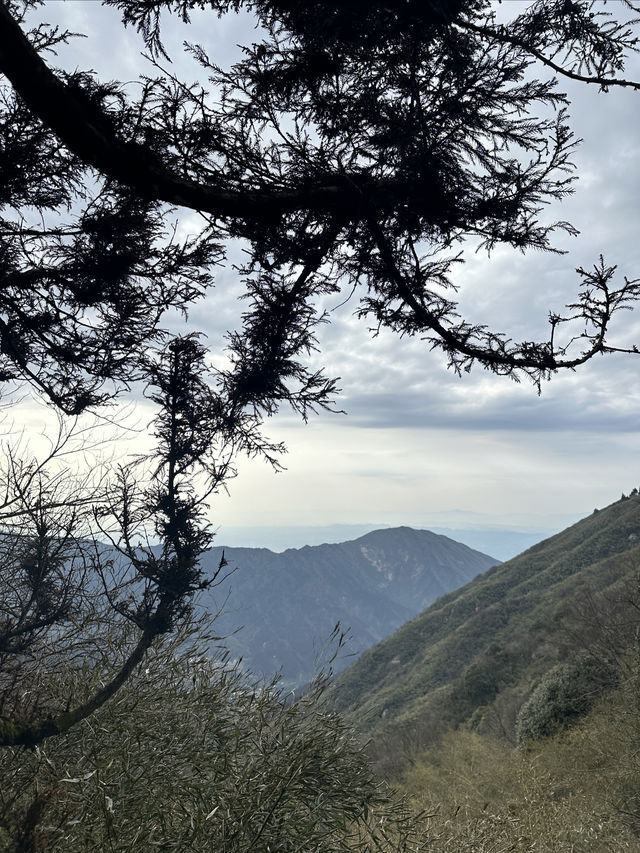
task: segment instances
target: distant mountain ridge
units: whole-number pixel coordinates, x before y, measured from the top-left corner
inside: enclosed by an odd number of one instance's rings
[[[288,549],[354,540],[370,532],[381,529],[392,529],[395,525],[389,523],[373,524],[343,524],[297,526],[295,525],[245,526],[224,525],[224,537],[227,547],[264,548],[280,553]],[[483,525],[479,522],[467,527],[461,519],[458,526],[448,526],[443,523],[416,522],[406,525],[418,529],[426,529],[467,545],[471,548],[503,561],[513,557],[540,541],[547,538],[562,529],[565,524],[559,522],[553,528],[537,526],[530,527]],[[566,525],[579,519],[580,512],[566,521]]]
[[[258,675],[269,677],[280,670],[286,685],[301,685],[309,680],[326,653],[326,643],[336,623],[349,630],[350,639],[345,649],[350,655],[357,655],[387,636],[442,595],[464,584],[499,561],[444,536],[424,530],[401,527],[373,531],[353,541],[292,549],[279,554],[265,549],[217,547],[206,553],[203,559],[204,568],[217,566],[223,551],[230,569],[236,569],[222,584],[208,593],[205,602],[212,611],[223,608],[216,624],[233,656],[242,659],[247,668]],[[333,665],[337,671],[354,659],[344,655]]]

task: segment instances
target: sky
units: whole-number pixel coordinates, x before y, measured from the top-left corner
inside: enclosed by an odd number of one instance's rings
[[[365,323],[354,318],[356,304],[335,298],[330,324],[321,329],[320,344],[328,374],[340,376],[338,405],[346,414],[322,414],[306,424],[284,412],[267,423],[267,435],[287,444],[286,470],[276,474],[261,461],[238,460],[238,476],[213,503],[212,516],[220,544],[266,545],[277,549],[343,538],[375,527],[403,525],[433,529],[527,531],[542,537],[613,501],[640,484],[640,357],[617,355],[597,359],[573,373],[555,376],[538,394],[531,384],[494,376],[477,368],[459,378],[445,368],[444,358],[418,341],[406,342],[386,332],[373,339]],[[463,316],[475,323],[486,323],[516,339],[545,339],[548,310],[560,311],[578,292],[577,266],[592,267],[601,253],[631,279],[640,276],[638,221],[640,210],[640,92],[613,90],[607,93],[564,80],[561,87],[572,97],[571,122],[576,135],[584,140],[574,158],[579,178],[573,196],[549,211],[554,218],[570,220],[581,233],[576,237],[559,235],[554,244],[568,254],[520,253],[502,247],[489,257],[465,245],[465,263],[456,276]],[[123,32],[114,10],[105,10],[94,0],[53,0],[39,17],[88,35],[62,50],[58,61],[67,67],[92,68],[110,78],[133,79],[144,65],[141,42],[133,31]],[[186,37],[201,42],[221,64],[232,59],[238,43],[252,36],[249,18],[218,19],[210,14],[196,12],[190,32],[174,25],[166,30],[169,49]],[[190,325],[206,332],[213,351],[220,348],[226,323],[239,316],[238,287],[232,268],[219,271],[214,292],[192,311]],[[619,315],[610,340],[622,346],[640,343],[640,311]],[[49,416],[29,400],[24,402],[19,416],[27,432],[38,431]],[[122,454],[145,444],[144,433],[135,435]],[[640,80],[640,61],[633,59],[626,74]],[[133,419],[144,423],[145,406],[138,406]],[[188,77],[196,75],[194,66],[184,67]],[[173,67],[182,68],[176,54]]]

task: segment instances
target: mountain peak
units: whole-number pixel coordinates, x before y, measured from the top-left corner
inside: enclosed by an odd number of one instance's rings
[[[226,560],[236,570],[228,579],[208,593],[210,610],[224,603],[225,612],[218,618],[217,629],[228,637],[226,642],[233,655],[244,660],[255,673],[268,677],[280,670],[287,685],[301,684],[311,678],[337,621],[349,632],[348,655],[358,654],[390,634],[437,598],[497,564],[497,560],[438,534],[403,526],[372,531],[357,539],[335,544],[308,546],[276,553],[264,549],[224,548]],[[222,549],[218,548],[207,553],[202,562],[216,566]],[[341,669],[354,658],[346,657],[334,663],[334,669]],[[240,624],[245,629],[234,634]]]

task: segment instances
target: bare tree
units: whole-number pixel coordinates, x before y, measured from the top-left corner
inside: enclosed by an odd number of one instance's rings
[[[203,507],[227,474],[227,463],[217,456],[217,443],[224,431],[215,399],[201,378],[203,350],[194,338],[176,339],[154,369],[149,392],[159,407],[155,423],[157,443],[151,471],[145,476],[140,459],[88,483],[70,479],[64,471],[53,468],[65,441],[58,441],[45,461],[27,463],[10,454],[2,479],[4,497],[0,512],[0,556],[3,568],[0,583],[0,745],[33,745],[67,730],[95,712],[118,691],[136,669],[155,640],[171,631],[189,615],[193,594],[214,584],[217,576],[204,577],[198,559],[211,541]],[[120,649],[121,661],[110,660],[111,677],[104,683],[92,684],[83,696],[69,695],[55,702],[46,686],[58,670],[64,671],[104,657],[103,630],[118,624],[128,640]]]

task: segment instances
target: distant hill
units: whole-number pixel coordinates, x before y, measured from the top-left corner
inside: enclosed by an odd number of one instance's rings
[[[227,636],[226,643],[234,657],[242,659],[247,668],[256,674],[268,677],[280,670],[286,685],[302,685],[312,677],[317,664],[326,658],[326,644],[337,622],[350,632],[346,653],[356,655],[378,642],[421,611],[441,595],[464,584],[499,561],[448,538],[428,531],[402,527],[373,531],[353,541],[292,549],[278,554],[265,549],[237,548],[214,548],[204,556],[204,566],[216,567],[223,550],[233,574],[220,586],[209,592],[205,602],[211,610],[222,608],[216,629]],[[343,654],[333,665],[337,671],[354,659]]]
[[[458,528],[432,527],[433,532],[449,536],[456,541],[462,542],[472,548],[490,554],[502,562],[514,557],[543,540],[553,535],[564,526],[560,524],[553,528],[541,529],[534,531],[523,531],[503,529],[479,528]],[[577,513],[570,521],[575,521],[580,517]]]
[[[330,698],[333,707],[347,714],[373,740],[378,766],[403,763],[445,731],[464,724],[514,743],[516,715],[539,682],[551,669],[588,653],[604,667],[632,641],[638,625],[638,573],[640,566],[640,497],[636,494],[597,512],[509,561],[486,571],[464,586],[444,596],[388,638],[370,649],[334,682]]]

